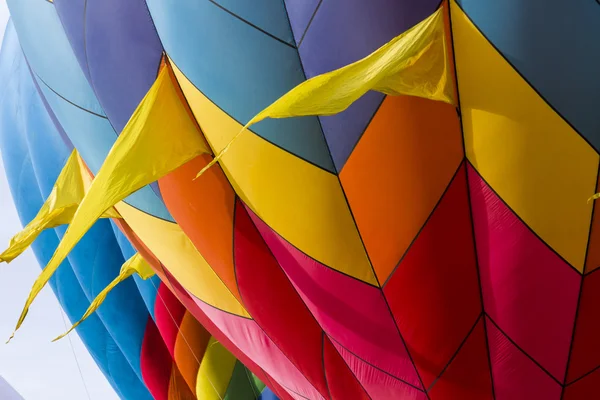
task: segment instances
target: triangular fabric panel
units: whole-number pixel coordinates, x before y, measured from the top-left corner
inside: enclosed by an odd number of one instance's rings
[[[117,134],[121,132],[137,106],[154,81],[163,50],[157,33],[151,20],[148,16],[145,1],[130,1],[110,0],[98,2],[83,0],[53,0],[56,10],[79,62],[101,105]]]
[[[240,199],[284,238],[307,254],[333,268],[373,284],[377,282],[357,231],[340,184],[338,177],[301,160],[254,135],[244,132],[219,162]],[[207,140],[216,153],[220,152],[243,127],[219,110],[182,75],[175,68],[175,73],[193,112]]]
[[[535,399],[560,400],[562,387],[556,382],[516,347],[510,341],[494,324],[487,319],[486,323],[492,368],[493,382],[496,400],[530,400]]]
[[[383,297],[381,290],[326,267],[304,254],[284,240],[255,215],[251,213],[254,222],[281,267],[285,272],[306,305],[327,334],[349,350],[369,363],[391,375],[404,380],[416,386],[420,386],[419,379]]]
[[[416,2],[409,0],[374,0],[366,2],[362,0],[323,0],[309,28],[299,49],[300,54],[307,78],[337,69],[363,58],[385,43],[431,15],[439,5],[439,0],[420,0]],[[324,133],[336,168],[339,172],[383,99],[381,94],[370,92],[345,111],[336,116],[320,117]],[[314,1],[294,0],[294,4],[303,2],[310,3]],[[367,14],[370,18],[361,18]]]
[[[589,275],[585,276],[580,297],[579,307],[573,341],[570,355],[569,368],[567,376],[567,383],[571,382],[592,370],[600,366],[600,274],[596,272]]]
[[[585,137],[591,142],[595,149],[600,149],[600,120],[597,116],[597,105],[600,100],[599,89],[600,51],[600,17],[598,13],[598,2],[594,0],[570,1],[550,0],[528,0],[526,7],[521,0],[458,0],[459,5],[488,39],[514,66],[535,89]],[[518,40],[514,40],[515,36],[507,32],[518,32]],[[574,28],[572,21],[577,21]]]
[[[441,201],[384,288],[389,305],[424,383],[425,387],[429,387],[440,374],[460,345],[481,313],[480,295],[473,241],[466,181],[466,170],[463,164]]]
[[[546,245],[525,225],[516,216],[481,178],[476,171],[469,167],[469,184],[471,192],[472,210],[485,312],[525,351],[561,381],[565,373],[580,286],[581,275],[567,264]]]
[[[596,370],[596,371],[569,385],[565,388],[562,400],[587,400],[597,398],[598,393],[598,389],[600,385],[600,370]]]
[[[235,277],[232,247],[235,194],[225,175],[220,167],[212,168],[196,181],[192,180],[198,171],[207,165],[211,158],[209,155],[201,155],[162,178],[158,182],[165,203],[181,228],[206,260],[210,266],[236,298],[241,301]],[[190,202],[191,197],[194,201]]]
[[[595,150],[548,105],[497,51],[453,1],[451,10],[454,45],[466,154],[469,161],[519,217],[544,241],[579,271],[583,271],[593,205],[585,201],[594,193],[597,182],[599,157]]]
[[[285,4],[289,20],[295,39],[295,43],[299,44],[307,29],[311,20],[323,0],[285,0]]]
[[[295,43],[286,12],[286,4],[282,1],[262,0],[256,0],[251,2],[232,0],[212,0],[212,3],[222,7],[235,16],[240,19],[240,23],[248,23],[255,26],[287,44],[294,45]]]
[[[340,179],[357,225],[379,280],[383,284],[414,239],[446,189],[464,157],[460,127],[455,108],[447,104],[409,96],[388,96],[377,113],[340,174]]]
[[[225,11],[210,1],[182,0],[167,2],[160,0],[146,0],[147,5],[168,57],[197,90],[207,97],[221,113],[243,125],[259,112],[288,91],[305,80],[301,62],[296,48],[277,40]],[[335,170],[318,117],[267,121],[255,127],[253,131],[256,135],[299,158],[330,172]],[[258,7],[257,3],[266,4],[267,0],[237,1],[228,0],[230,4],[237,3],[240,8],[254,7],[258,17],[262,18],[266,15],[265,7]],[[200,125],[210,116],[197,114]],[[269,1],[270,5],[283,6],[283,0]]]
[[[348,366],[338,352],[328,336],[323,335],[323,362],[329,391],[332,399],[342,399],[369,400],[369,397]]]
[[[400,399],[405,400],[424,400],[428,398],[425,393],[393,377],[365,362],[334,341],[333,344],[353,373],[358,379],[372,400]]]
[[[322,362],[322,330],[301,300],[254,225],[242,203],[238,200],[235,207],[234,252],[236,276],[241,296],[247,309],[257,323],[278,347],[298,368],[321,394],[325,397],[328,392]]]
[[[483,318],[480,318],[472,331],[454,358],[443,372],[429,392],[429,396],[430,400],[449,400],[453,399],[468,400],[492,400],[494,397],[492,392],[491,373],[489,366],[487,342]]]
[[[259,399],[260,392],[264,389],[264,384],[259,385],[251,378],[251,374],[249,373],[244,365],[237,361],[234,368],[228,388],[223,400],[252,400]]]

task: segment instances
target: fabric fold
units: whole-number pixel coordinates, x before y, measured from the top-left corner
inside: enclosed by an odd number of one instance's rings
[[[76,150],[73,150],[61,172],[48,198],[39,211],[35,218],[24,227],[22,231],[11,238],[8,248],[0,256],[0,262],[9,263],[25,251],[45,229],[53,228],[70,223],[89,186],[91,179],[85,170],[83,163]],[[118,212],[111,207],[101,215],[101,218],[120,218]]]
[[[336,70],[306,80],[285,94],[250,120],[232,139],[214,159],[197,174],[196,179],[217,162],[239,136],[251,126],[267,118],[283,118],[307,116],[327,116],[340,113],[369,91],[373,90],[389,95],[408,95],[455,104],[452,74],[448,57],[448,47],[443,18],[444,10],[441,6],[436,12],[418,24],[393,39],[363,59]]]
[[[155,82],[141,102],[114,144],[76,211],[64,236],[50,261],[35,282],[17,323],[15,331],[21,326],[32,302],[51,277],[61,263],[73,248],[104,212],[137,190],[159,179],[201,154],[210,152],[200,132],[183,102],[170,66],[166,64],[161,70]]]
[[[109,293],[120,283],[131,276],[136,273],[144,280],[145,280],[155,275],[155,273],[151,266],[147,263],[139,253],[136,253],[124,263],[120,271],[120,273],[110,284],[97,295],[79,321],[74,324],[68,331],[54,339],[53,342],[59,340],[67,335],[97,310],[104,301]]]

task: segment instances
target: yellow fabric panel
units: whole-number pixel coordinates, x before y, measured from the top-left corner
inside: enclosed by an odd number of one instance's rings
[[[378,91],[390,95],[410,95],[454,104],[454,89],[452,82],[446,39],[443,7],[440,7],[436,12],[418,24],[393,39],[366,57],[341,68],[312,78],[303,82],[285,94],[250,120],[217,155],[213,160],[198,173],[197,177],[217,162],[239,136],[250,126],[267,118],[283,118],[320,115],[324,116],[340,113],[370,90]]]
[[[74,324],[68,331],[54,339],[53,341],[56,341],[66,336],[86,319],[96,311],[105,300],[110,291],[111,291],[120,283],[136,273],[143,279],[145,280],[155,275],[155,273],[151,266],[145,261],[139,253],[136,253],[124,263],[120,271],[120,273],[111,283],[98,294],[79,321]]]
[[[250,318],[248,313],[220,279],[185,234],[179,225],[152,216],[121,202],[116,207],[123,218],[139,238],[152,252],[183,287],[195,296],[210,305],[233,314]]]
[[[450,75],[443,15],[443,10],[441,6],[436,12],[421,22],[384,45],[363,59],[328,73],[316,76],[298,85],[253,118],[249,123],[256,123],[266,118],[286,118],[296,116],[323,115],[333,115],[343,111],[368,91],[373,90],[390,95],[408,95],[422,97],[428,99],[454,103],[452,81]]]
[[[240,136],[239,141],[221,160],[221,165],[239,197],[262,219],[284,238],[302,251],[325,265],[369,283],[376,285],[377,282],[354,223],[337,176],[316,167],[280,149],[254,134],[249,132]],[[172,64],[174,72],[207,140],[215,151],[219,152],[242,127],[207,98]]]
[[[586,200],[594,193],[599,160],[598,155],[566,122],[551,109],[502,57],[482,35],[453,1],[451,8],[456,61],[466,149],[468,159],[490,185],[515,212],[548,244],[578,270],[583,271],[592,207]]]
[[[11,239],[8,247],[0,256],[0,262],[9,263],[25,251],[35,240],[43,230],[70,223],[76,211],[88,188],[91,181],[76,150],[73,150],[57,179],[50,194],[34,219],[27,224],[23,229]],[[111,218],[121,218],[112,207],[100,217]]]
[[[114,144],[80,204],[64,236],[51,259],[34,284],[17,324],[16,329],[20,327],[32,302],[67,255],[89,229],[104,212],[135,191],[157,180],[200,154],[209,152],[199,131],[182,100],[171,69],[167,67],[161,70],[155,82],[136,109],[129,121]]]
[[[79,166],[79,168],[83,183],[84,191],[86,193],[88,192],[93,180],[93,176],[87,166],[79,155],[77,159]],[[101,218],[116,218],[120,219],[122,217],[118,213],[114,207],[111,207],[102,214]],[[80,201],[84,198],[82,197]]]
[[[219,400],[225,397],[226,393],[237,359],[217,341],[211,337],[199,368],[196,389],[196,395],[198,399],[213,400]]]

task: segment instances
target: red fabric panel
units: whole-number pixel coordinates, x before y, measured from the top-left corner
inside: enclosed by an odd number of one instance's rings
[[[165,343],[172,357],[175,357],[175,346],[177,339],[179,327],[184,316],[185,312],[185,308],[164,284],[159,284],[158,293],[154,307],[156,324]]]
[[[483,320],[481,318],[456,356],[430,391],[429,394],[430,400],[449,400],[453,399],[468,400],[492,400],[493,398],[491,379],[491,374],[489,369],[487,345]]]
[[[577,319],[574,339],[569,366],[567,382],[571,382],[600,365],[600,272],[594,272],[584,278],[581,297]]]
[[[197,299],[197,304],[205,313],[234,344],[249,357],[256,361],[266,372],[288,390],[311,400],[324,400],[324,398],[301,371],[297,368],[275,343],[271,340],[254,320],[228,313],[213,307]]]
[[[143,380],[155,400],[169,400],[169,388],[171,375],[171,371],[173,367],[172,359],[153,320],[149,316],[142,345],[140,362]]]
[[[362,360],[335,342],[332,342],[346,363],[360,382],[372,400],[389,400],[393,399],[404,400],[426,400],[427,396],[424,392],[397,379],[381,370],[376,368]]]
[[[328,336],[365,361],[393,376],[417,386],[422,387],[417,373],[404,345],[393,317],[388,307],[381,289],[334,270],[314,260],[290,244],[275,232],[246,207],[251,218],[283,270],[287,275],[304,302]]]
[[[588,375],[566,387],[562,400],[588,400],[597,399],[600,391],[600,370],[596,370],[596,371]]]
[[[465,169],[461,168],[430,218],[410,248],[384,288],[385,295],[411,355],[417,367],[425,387],[429,387],[439,375],[472,327],[481,311],[480,296],[467,191]]]
[[[236,346],[232,342],[195,303],[187,292],[163,267],[158,259],[137,236],[123,220],[113,220],[136,249],[152,267],[160,277],[163,282],[173,293],[177,298],[194,317],[222,344],[239,360],[256,375],[259,379],[270,387],[280,400],[292,400],[292,398],[288,393],[277,381],[273,379],[266,373],[253,361]]]
[[[333,400],[353,399],[356,400],[369,400],[369,397],[343,359],[333,345],[328,337],[324,335],[323,350],[323,361],[330,393]]]
[[[249,313],[266,334],[324,397],[329,397],[322,362],[322,330],[304,304],[266,245],[249,216],[243,204],[238,199],[235,209],[234,244],[234,259],[236,275],[240,294]]]
[[[560,400],[562,387],[529,358],[506,337],[494,324],[487,319],[486,323],[492,368],[494,390],[496,400]]]
[[[533,233],[492,190],[470,166],[468,175],[472,204],[472,215],[474,223],[485,312],[520,348],[538,362],[558,380],[562,380],[565,375],[582,275],[571,267]]]

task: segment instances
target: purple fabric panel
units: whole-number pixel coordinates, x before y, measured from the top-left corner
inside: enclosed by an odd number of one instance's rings
[[[156,77],[163,50],[144,0],[87,0],[86,21],[86,35],[87,57],[92,83],[99,100],[112,124],[118,132],[122,130],[137,106],[152,85]]]
[[[120,133],[135,109],[155,80],[163,49],[144,0],[129,0],[125,1],[115,0],[55,0],[56,9],[75,54],[105,113],[115,130]],[[157,183],[150,184],[155,193],[161,197]]]
[[[332,116],[320,117],[321,122],[324,134],[331,153],[334,164],[337,171],[339,173],[355,147],[379,106],[383,101],[385,97],[383,94],[376,92],[368,92],[343,112]]]
[[[55,8],[64,28],[74,53],[89,83],[90,78],[85,55],[84,24],[84,17],[86,0],[54,0]]]
[[[315,10],[319,4],[321,0],[285,0],[285,3],[290,23],[296,43],[299,43]]]
[[[421,21],[433,13],[439,6],[441,0],[326,0],[320,5],[299,49],[304,69],[308,78],[339,68],[363,58],[393,38]],[[336,116],[321,118],[326,138],[337,170],[340,171],[383,98],[382,94],[368,94],[346,111]],[[289,6],[288,11],[292,21],[294,12]]]

